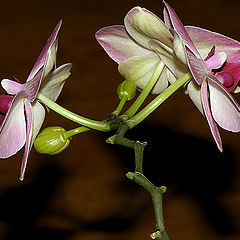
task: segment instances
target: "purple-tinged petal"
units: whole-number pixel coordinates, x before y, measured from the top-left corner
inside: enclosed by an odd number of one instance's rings
[[[25,91],[20,91],[14,98],[12,102],[8,112],[0,128],[0,158],[7,158],[13,155],[17,152],[24,146],[26,139],[26,125],[24,109],[24,99],[26,95]]]
[[[96,34],[96,38],[99,43],[110,57],[115,61],[119,63],[133,56],[142,55],[146,55],[151,54],[151,51],[144,48],[140,45],[135,42],[126,31],[125,27],[121,25],[115,25],[113,26],[105,27],[99,30]]]
[[[214,45],[215,47],[215,53],[224,52],[227,54],[227,61],[234,62],[240,61],[240,43],[235,40],[232,39],[223,35],[208,30],[193,26],[185,26],[185,28],[196,47],[200,53],[203,59],[205,59],[212,48]]]
[[[164,1],[163,2],[167,8],[169,15],[170,20],[171,18],[171,22],[175,31],[179,34],[182,39],[184,44],[191,50],[196,57],[200,58],[200,55],[198,51],[193,43],[181,21],[174,10],[170,7],[171,6]]]
[[[19,180],[20,178],[21,182],[24,178],[24,176],[26,168],[28,157],[30,150],[30,145],[32,133],[32,109],[31,104],[26,98],[24,106],[25,105],[26,123],[26,140],[24,153],[21,165],[20,176]]]
[[[222,52],[215,54],[207,60],[204,62],[206,66],[207,69],[211,71],[211,70],[216,69],[218,69],[223,66],[224,62],[226,61],[227,57],[226,53]]]
[[[62,23],[62,21],[59,21],[59,22],[56,26],[54,30],[48,39],[45,45],[37,59],[27,79],[27,81],[30,81],[37,73],[43,66],[45,63],[47,55],[48,50],[53,43],[56,39],[60,28]]]
[[[221,152],[222,152],[222,143],[220,135],[216,124],[212,116],[210,106],[209,107],[208,92],[207,82],[205,79],[201,85],[201,95],[204,112],[210,128],[211,132],[218,147]]]
[[[43,79],[39,92],[48,98],[53,101],[56,101],[64,85],[66,79],[70,76],[70,72],[72,65],[71,63],[67,63],[69,64],[65,64],[59,67],[54,71],[47,76],[47,77]]]
[[[3,87],[8,94],[14,95],[23,90],[25,85],[26,84],[21,84],[15,81],[14,81],[7,79],[3,79],[1,82],[2,87]]]
[[[127,31],[135,41],[143,46],[148,49],[149,49],[149,45],[148,44],[149,40],[154,39],[158,40],[167,46],[171,48],[172,47],[172,43],[173,37],[164,23],[164,22],[155,15],[149,11],[143,8],[137,7],[135,7],[129,11],[124,20],[124,24],[126,28]]]
[[[202,59],[198,59],[187,47],[186,50],[186,55],[188,63],[188,66],[190,70],[192,75],[197,83],[200,85],[205,80],[206,76],[206,67],[203,60]]]
[[[0,112],[4,114],[6,114],[9,109],[10,106],[13,99],[13,96],[5,95],[0,95]]]
[[[229,99],[228,95],[216,84],[212,81],[208,81],[209,86],[210,98],[211,109],[212,115],[214,119],[218,124],[221,127],[229,131],[235,132],[239,132],[240,130],[240,112],[233,103],[231,99]]]
[[[34,101],[36,96],[38,92],[39,87],[41,82],[43,73],[43,69],[41,70],[35,75],[34,75],[33,79],[32,79],[29,81],[25,83],[25,85],[24,89],[27,93],[27,99],[31,102],[33,102]]]
[[[166,27],[171,28],[173,28],[169,15],[165,7],[164,6],[163,13],[164,18],[164,22],[166,26]]]

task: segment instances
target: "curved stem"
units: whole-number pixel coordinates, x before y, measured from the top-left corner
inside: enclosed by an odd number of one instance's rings
[[[127,121],[127,124],[128,122],[130,128],[132,128],[139,124],[142,121],[152,113],[153,111],[176,91],[182,86],[189,81],[192,77],[191,73],[189,72],[188,72],[177,80],[161,93],[151,102],[143,109],[138,113]]]
[[[131,106],[121,117],[125,120],[126,120],[132,117],[137,111],[149,94],[156,83],[164,68],[165,64],[161,61],[160,61],[157,66],[152,76],[148,82],[146,86],[136,100]]]
[[[127,101],[128,97],[129,96],[124,96],[120,101],[116,109],[108,116],[113,117],[115,118],[118,117],[124,106]]]
[[[40,93],[38,93],[37,98],[44,104],[54,111],[68,119],[73,121],[84,126],[95,130],[102,131],[106,132],[111,130],[110,128],[110,124],[106,122],[92,120],[78,115],[62,107],[56,103],[52,101]]]
[[[69,138],[77,134],[85,132],[90,130],[89,128],[83,126],[73,129],[70,130],[65,132],[64,135],[67,137],[65,138]]]

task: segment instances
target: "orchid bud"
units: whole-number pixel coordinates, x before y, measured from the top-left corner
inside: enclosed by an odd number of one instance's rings
[[[117,93],[120,100],[124,97],[127,97],[127,100],[130,100],[135,96],[137,88],[135,83],[134,82],[129,80],[126,80],[122,82],[117,88]]]
[[[34,142],[34,146],[37,152],[44,154],[53,155],[60,153],[67,148],[70,142],[71,138],[67,138],[65,134],[66,130],[64,128],[57,126],[53,126],[55,127],[48,127],[43,130],[37,137]]]
[[[13,98],[13,96],[5,95],[0,95],[0,112],[4,114],[6,114],[9,108]]]

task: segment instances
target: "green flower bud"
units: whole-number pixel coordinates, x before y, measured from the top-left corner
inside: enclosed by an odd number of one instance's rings
[[[53,155],[60,153],[64,150],[66,149],[70,142],[71,138],[70,139],[65,136],[65,134],[66,130],[64,128],[57,126],[53,126],[55,127],[48,127],[43,130],[37,137],[34,142],[34,146],[37,152],[44,154]]]
[[[130,100],[135,96],[137,88],[135,83],[134,82],[129,80],[126,80],[122,82],[117,88],[117,93],[120,100],[124,97],[127,97],[127,100]]]

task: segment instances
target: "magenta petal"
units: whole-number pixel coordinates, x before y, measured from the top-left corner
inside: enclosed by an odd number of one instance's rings
[[[200,55],[194,44],[188,34],[186,30],[181,21],[174,10],[170,7],[171,6],[164,1],[163,2],[167,8],[169,15],[170,20],[171,18],[171,22],[173,26],[176,31],[181,37],[183,41],[184,44],[189,47],[189,48],[194,54],[196,56],[200,58]]]
[[[221,152],[222,152],[222,143],[220,135],[216,124],[214,120],[213,119],[210,108],[209,104],[208,95],[207,82],[205,81],[204,80],[201,86],[201,93],[202,101],[204,112],[206,116],[206,118],[208,122],[211,132],[218,147]]]
[[[190,70],[195,80],[199,85],[203,82],[206,77],[206,68],[204,63],[202,59],[198,59],[187,47],[186,50],[186,54],[189,67]]]
[[[41,70],[35,75],[34,75],[33,79],[29,80],[31,81],[26,82],[24,89],[27,93],[27,97],[30,102],[33,102],[34,101],[36,96],[38,92],[39,87],[42,79],[43,69]]]
[[[25,100],[25,105],[26,123],[26,140],[24,154],[22,161],[20,173],[20,178],[18,178],[22,181],[24,178],[24,176],[26,168],[28,157],[30,150],[30,145],[32,133],[32,108],[30,102],[27,100]]]
[[[7,158],[13,155],[22,148],[25,143],[26,139],[26,124],[25,120],[24,103],[24,99],[26,95],[25,91],[20,91],[14,98],[7,114],[0,128],[0,158]]]
[[[8,110],[13,99],[13,96],[5,95],[0,95],[0,112],[4,114],[6,114]]]
[[[27,79],[27,81],[31,80],[34,76],[44,65],[46,58],[48,50],[53,43],[56,39],[60,28],[62,23],[62,21],[59,21],[59,22],[56,26],[54,30],[48,39],[45,45],[37,59]]]

